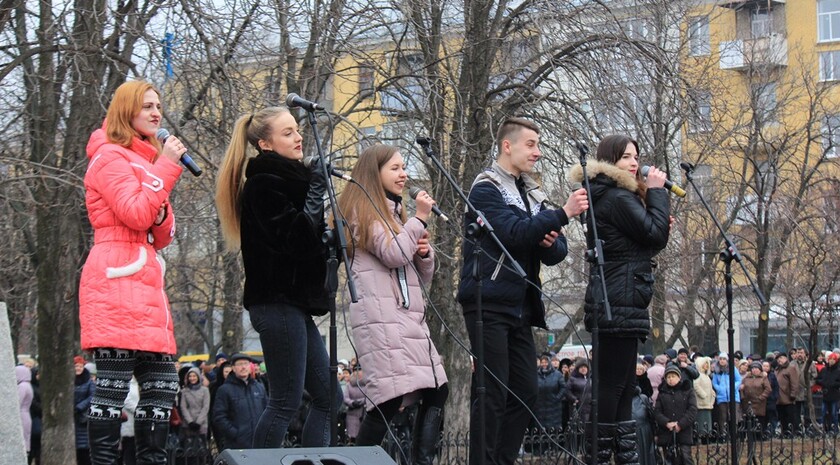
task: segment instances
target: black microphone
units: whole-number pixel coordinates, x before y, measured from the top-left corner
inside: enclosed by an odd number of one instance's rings
[[[690,172],[694,170],[695,166],[692,164],[688,162],[682,162],[681,161],[680,166],[684,171]]]
[[[333,168],[331,164],[328,164],[327,167],[328,172],[333,176],[344,180],[350,182],[355,182],[353,178],[349,175],[337,169]],[[314,163],[319,160],[319,156],[311,156],[303,159],[302,162],[307,168],[311,168]]]
[[[583,232],[586,234],[588,231],[586,217],[587,211],[582,211],[578,218],[582,226]],[[576,182],[571,185],[571,192],[573,193],[582,188],[583,188],[582,183]]]
[[[675,195],[682,198],[686,196],[686,191],[676,184],[666,178],[665,183],[665,187],[671,191]],[[650,166],[645,165],[641,167],[640,171],[643,176],[647,176],[650,170]]]
[[[449,217],[442,212],[437,205],[432,205],[432,211],[445,222],[449,222]],[[409,193],[412,199],[416,199],[417,195],[424,190],[417,187],[412,187],[409,189]]]
[[[428,137],[418,136],[415,140],[416,143],[422,146],[427,146],[431,144],[432,140],[432,139]]]
[[[305,99],[301,97],[295,93],[289,93],[286,99],[286,104],[288,108],[294,108],[298,107],[302,108],[307,111],[311,112],[320,111],[325,111],[325,108],[319,104]]]
[[[196,177],[201,175],[202,171],[189,155],[187,153],[183,153],[180,157],[180,162]],[[164,128],[159,128],[156,134],[157,139],[163,144],[167,140],[170,135],[169,131]]]

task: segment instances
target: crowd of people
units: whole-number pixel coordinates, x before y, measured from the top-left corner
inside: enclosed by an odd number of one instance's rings
[[[709,357],[700,353],[696,347],[665,350],[663,354],[639,356],[637,361],[634,416],[640,463],[652,463],[654,443],[662,447],[662,454],[679,454],[672,460],[692,464],[690,447],[696,443],[722,440],[728,434],[730,402],[735,402],[736,422],[755,431],[758,439],[813,434],[819,431],[834,434],[838,432],[838,401],[840,397],[840,349],[818,353],[813,358],[802,348],[758,354],[743,355],[739,350],[730,356],[727,352],[718,352]],[[547,351],[537,358],[539,390],[532,427],[558,431],[575,431],[575,424],[582,425],[589,421],[590,387],[588,358],[562,359]],[[735,392],[730,392],[729,363],[734,365]]]

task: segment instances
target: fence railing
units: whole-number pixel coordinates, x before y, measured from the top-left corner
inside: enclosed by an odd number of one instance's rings
[[[840,454],[838,450],[838,436],[836,432],[825,433],[818,423],[783,436],[777,431],[766,431],[753,422],[743,422],[738,429],[738,450],[739,464],[758,465],[826,465],[840,464]],[[581,459],[585,445],[583,428],[572,428],[566,431],[551,431],[529,430],[526,434],[516,463],[520,465],[569,465],[579,463],[576,459]],[[695,434],[691,454],[696,464],[731,465],[730,443],[726,428],[717,428],[704,435]],[[214,446],[205,442],[185,442],[172,440],[169,447],[169,465],[200,465],[210,463],[217,452]],[[438,446],[438,453],[434,463],[438,465],[467,465],[469,454],[469,433],[448,431],[442,434]],[[387,437],[382,446],[399,465],[409,465],[411,461],[410,433],[407,429],[395,432],[397,441]],[[667,448],[655,447],[656,457],[650,457],[654,463],[639,460],[642,465],[652,465],[664,463],[668,453]],[[286,447],[300,447],[287,441]],[[340,447],[353,447],[342,443]]]

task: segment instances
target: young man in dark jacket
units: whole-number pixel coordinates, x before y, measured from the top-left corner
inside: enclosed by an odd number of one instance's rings
[[[234,369],[226,379],[223,385],[218,388],[213,408],[213,427],[223,438],[225,448],[238,449],[252,448],[255,427],[267,405],[267,396],[263,384],[251,378],[251,364],[253,360],[245,354],[237,353],[232,356],[230,361]]]
[[[486,398],[485,413],[486,451],[479,448],[478,399],[476,388],[472,389],[470,464],[476,464],[482,452],[488,464],[514,464],[530,418],[527,407],[533,407],[537,394],[537,378],[533,369],[535,346],[531,331],[532,326],[546,328],[545,311],[541,298],[539,273],[541,264],[554,265],[563,260],[567,253],[567,243],[561,232],[571,217],[578,215],[588,207],[585,191],[580,189],[573,193],[561,210],[546,209],[548,198],[529,175],[541,155],[539,147],[539,129],[533,122],[519,118],[510,118],[503,122],[497,134],[498,156],[492,166],[478,175],[469,193],[470,202],[485,215],[501,242],[527,274],[525,280],[515,272],[493,239],[486,233],[479,237],[484,254],[479,257],[478,273],[475,273],[474,242],[468,239],[463,246],[463,263],[458,299],[462,306],[472,347],[476,347],[477,274],[482,283],[483,337],[485,351],[484,364],[502,383],[497,382],[493,376],[485,376]],[[509,387],[527,406],[508,394],[503,385]],[[475,216],[468,213],[465,217],[465,226],[474,223]]]

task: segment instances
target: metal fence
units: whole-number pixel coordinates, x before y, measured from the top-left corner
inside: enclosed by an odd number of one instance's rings
[[[776,432],[766,432],[757,427],[740,425],[738,431],[738,448],[739,464],[758,465],[827,465],[840,464],[840,455],[837,450],[838,438],[835,433],[824,433],[818,424],[785,437]],[[579,428],[568,431],[547,431],[531,430],[526,433],[517,463],[521,465],[567,465],[579,463],[585,443],[583,433]],[[712,430],[711,434],[700,437],[696,434],[690,451],[696,465],[731,465],[730,442],[727,432]],[[179,441],[173,438],[169,447],[169,465],[201,465],[210,463],[217,452],[212,443]],[[441,435],[435,465],[467,465],[469,452],[469,434],[465,432],[446,432]],[[387,437],[382,446],[398,465],[410,465],[410,432],[406,430],[395,431],[396,440]],[[655,464],[662,465],[666,463],[667,450],[657,446]],[[285,447],[300,447],[288,442]],[[340,447],[352,447],[343,443]],[[642,465],[654,465],[642,461]]]

